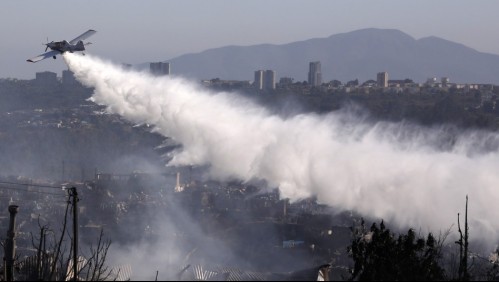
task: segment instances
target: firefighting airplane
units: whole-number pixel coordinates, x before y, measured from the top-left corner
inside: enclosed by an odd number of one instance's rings
[[[53,56],[53,59],[56,59],[56,55],[62,54],[69,51],[71,54],[75,51],[85,51],[85,45],[92,44],[89,42],[84,44],[82,40],[84,40],[96,33],[95,30],[90,29],[84,33],[69,42],[65,40],[56,42],[53,41],[42,45],[46,45],[45,52],[50,47],[51,51],[46,52],[36,57],[26,60],[30,62],[34,63]]]

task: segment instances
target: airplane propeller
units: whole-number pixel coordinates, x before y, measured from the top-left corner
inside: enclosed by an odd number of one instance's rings
[[[49,44],[55,42],[53,41],[49,42],[51,43],[48,42],[48,36],[46,42],[48,43],[43,44],[43,43],[41,44],[46,46],[45,52],[48,50],[49,46]]]

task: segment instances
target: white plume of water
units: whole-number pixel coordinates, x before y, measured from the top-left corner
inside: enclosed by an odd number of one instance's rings
[[[153,77],[146,74],[124,70],[118,66],[88,55],[65,54],[64,58],[78,80],[84,84],[96,88],[92,98],[96,103],[107,106],[108,112],[118,114],[132,122],[153,124],[157,132],[172,139],[182,145],[181,151],[176,152],[170,164],[177,165],[209,165],[211,176],[218,179],[264,179],[272,187],[279,187],[281,196],[295,200],[314,195],[319,201],[343,210],[354,210],[364,215],[382,218],[403,227],[421,228],[436,233],[444,231],[457,222],[457,213],[464,214],[465,198],[469,194],[470,237],[484,239],[489,242],[498,240],[499,219],[499,134],[484,132],[466,132],[457,135],[450,146],[442,146],[442,141],[447,138],[446,128],[430,129],[406,123],[368,122],[360,116],[343,111],[335,112],[325,115],[301,114],[286,118],[274,114],[234,93],[211,92],[184,79],[173,77]]]

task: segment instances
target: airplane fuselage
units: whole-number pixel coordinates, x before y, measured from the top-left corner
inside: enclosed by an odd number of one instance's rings
[[[61,53],[68,52],[80,51],[84,51],[85,49],[84,45],[82,41],[79,41],[75,44],[74,45],[65,40],[62,41],[54,42],[47,43],[46,46],[52,50],[57,51]]]

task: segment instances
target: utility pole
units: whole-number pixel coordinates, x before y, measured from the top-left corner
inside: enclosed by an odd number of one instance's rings
[[[46,269],[46,257],[45,259],[46,252],[45,248],[46,242],[46,236],[47,228],[46,226],[42,226],[40,230],[40,239],[38,248],[37,253],[37,260],[36,264],[37,278],[40,281],[42,281],[46,274],[43,270]]]
[[[65,180],[65,162],[66,161],[62,160],[62,168],[61,181],[64,182]]]
[[[78,194],[76,188],[77,187],[74,187],[70,188],[70,196],[72,197],[73,215],[73,270],[73,279],[74,281],[78,281],[78,208],[77,204],[79,200],[78,198]]]
[[[15,218],[18,211],[18,205],[10,205],[8,208],[10,214],[10,218],[9,229],[7,232],[7,237],[5,247],[5,257],[4,255],[5,267],[4,272],[6,281],[14,281],[14,272],[13,270],[15,254]]]
[[[42,253],[42,249],[44,238],[43,238],[45,234],[45,227],[43,226],[40,231],[40,237],[39,246],[37,252],[37,261],[36,265],[37,277],[38,280],[42,280],[41,277],[41,269],[42,257],[41,259]]]
[[[189,167],[189,186],[192,182],[192,173],[193,167],[192,163]]]

